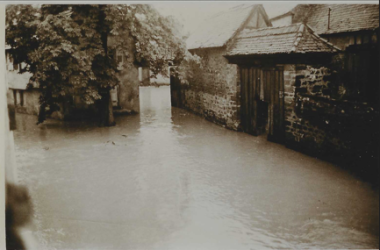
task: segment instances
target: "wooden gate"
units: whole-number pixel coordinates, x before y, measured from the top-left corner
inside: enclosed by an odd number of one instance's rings
[[[261,71],[259,68],[251,67],[240,67],[241,87],[241,119],[243,131],[250,134],[258,135],[257,124],[257,106],[258,96],[259,90],[258,92]]]
[[[240,67],[241,87],[241,119],[243,131],[250,134],[259,135],[267,131],[269,140],[276,141],[282,141],[284,134],[284,91],[283,68],[269,68],[247,67]]]

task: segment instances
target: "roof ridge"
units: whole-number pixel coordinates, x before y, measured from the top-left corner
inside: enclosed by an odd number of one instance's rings
[[[249,21],[252,16],[257,9],[258,11],[258,8],[259,4],[252,4],[254,5],[250,5],[251,10],[250,11],[246,18],[244,20],[234,32],[232,35],[223,45],[224,46],[230,42],[228,41],[230,41],[237,37],[242,30],[244,30],[244,28]]]
[[[265,27],[256,29],[254,29],[258,31],[268,29],[268,30],[271,29],[275,29],[288,28],[288,27],[300,25],[302,23],[295,23],[288,25],[284,26],[280,26],[274,27],[275,26],[271,27]]]
[[[291,50],[292,52],[296,51],[297,47],[299,44],[299,43],[303,36],[304,30],[304,24],[301,23],[299,28],[297,32],[296,32],[297,34]]]
[[[257,36],[253,35],[255,34],[244,37],[240,37],[241,39],[257,37],[273,36],[282,35],[297,33],[299,31],[291,31],[283,33],[272,34],[256,35]],[[252,29],[255,31],[269,30],[274,29],[288,28],[292,26],[297,26],[302,24],[300,23],[295,23],[297,24],[292,24],[288,26],[276,27],[266,27],[258,29]]]
[[[240,37],[239,39],[254,38],[259,37],[274,36],[279,36],[284,35],[298,33],[296,32],[288,32],[284,33],[270,34],[261,35],[257,36],[252,36]]]

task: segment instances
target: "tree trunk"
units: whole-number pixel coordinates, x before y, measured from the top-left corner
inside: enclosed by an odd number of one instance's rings
[[[100,118],[99,122],[99,126],[115,126],[116,124],[114,118],[113,111],[113,107],[112,102],[111,95],[109,90],[104,90],[100,93],[101,95],[101,99],[99,102],[99,114],[100,114],[99,118]]]
[[[109,88],[105,89],[100,90],[102,99],[101,97],[100,104],[100,126],[115,126],[115,122],[113,114],[113,108],[110,90]],[[105,22],[106,15],[104,11],[105,7],[106,6],[102,5],[100,7],[99,25],[101,37],[102,44],[105,54],[105,58],[104,58],[107,62],[108,58],[108,33],[109,31],[107,25],[105,25],[106,21]]]
[[[107,126],[115,126],[116,124],[115,119],[114,121],[113,106],[111,95],[111,94],[109,91],[108,98],[108,122]]]

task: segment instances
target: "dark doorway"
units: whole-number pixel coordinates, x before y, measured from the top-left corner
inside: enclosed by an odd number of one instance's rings
[[[257,67],[244,66],[240,67],[241,87],[241,115],[242,127],[244,132],[258,136],[259,135],[267,134],[269,140],[278,141],[282,141],[284,134],[284,103],[283,94],[284,90],[283,69],[278,67],[265,68]]]
[[[264,134],[268,134],[269,127],[268,124],[268,106],[269,108],[268,102],[263,101],[259,100],[257,109],[258,115],[257,120],[258,118],[257,125],[257,134],[260,135]]]

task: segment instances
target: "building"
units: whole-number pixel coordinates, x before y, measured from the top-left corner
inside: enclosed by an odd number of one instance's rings
[[[7,76],[6,74],[9,89],[12,93],[11,97],[15,108],[16,112],[37,115],[39,111],[39,98],[40,94],[38,89],[36,87],[38,86],[32,86],[28,87],[29,80],[32,75],[27,72],[20,74],[21,68],[25,67],[25,65],[18,64],[14,64],[9,52],[9,47],[7,46],[5,51],[6,57],[6,64]]]
[[[192,53],[202,57],[203,69],[194,69],[196,72],[188,85],[182,85],[177,81],[172,78],[171,87],[172,105],[175,106],[185,108],[202,116],[209,120],[225,126],[234,130],[238,130],[240,126],[240,89],[238,79],[238,66],[229,63],[223,56],[239,33],[244,29],[253,29],[270,26],[271,24],[265,11],[262,5],[249,5],[246,4],[238,6],[217,14],[211,17],[193,34],[188,38],[187,43],[188,50]]]
[[[296,23],[307,23],[319,35],[343,50],[352,45],[366,44],[371,43],[376,43],[378,34],[379,22],[379,4],[299,4],[289,12],[270,19],[274,27],[285,26]]]
[[[301,22],[306,23],[315,30],[316,33],[330,42],[339,48],[343,51],[336,59],[341,61],[342,69],[346,79],[344,88],[353,95],[356,95],[364,101],[366,101],[376,105],[378,100],[379,82],[377,71],[379,67],[378,47],[379,27],[379,4],[301,4],[284,14],[271,19],[274,26],[282,26]]]
[[[291,145],[311,151],[323,151],[324,155],[328,154],[341,159],[345,158],[349,162],[355,163],[360,159],[364,162],[363,167],[378,165],[379,149],[378,139],[379,115],[379,76],[378,72],[379,66],[379,4],[316,4],[310,5],[300,4],[289,12],[271,19],[274,26],[281,26],[299,22],[306,23],[319,35],[342,50],[332,60],[329,64],[334,74],[328,77],[331,82],[327,88],[323,91],[327,94],[322,96],[314,95],[301,87],[305,84],[305,76],[296,72],[294,85],[296,92],[294,100],[296,104],[293,120],[286,121],[287,145]]]
[[[118,78],[120,83],[116,88],[111,90],[111,97],[114,107],[115,113],[139,113],[139,89],[141,74],[139,76],[139,71],[132,58],[128,57],[121,51],[116,51],[115,55],[116,59],[119,64],[119,69]],[[14,94],[11,97],[17,113],[21,113],[35,115],[39,114],[40,105],[39,103],[40,91],[37,84],[30,82],[31,73],[27,72],[21,73],[21,69],[27,65],[21,64],[14,64],[11,56],[9,52],[10,47],[6,46],[6,60],[7,80],[10,91]],[[85,117],[96,114],[97,110],[96,105],[89,105],[82,101],[80,96],[73,96],[66,99],[60,106],[60,110],[51,114],[51,118],[63,120],[68,119],[77,119],[80,117]],[[112,44],[112,40],[108,43]]]
[[[268,135],[268,139],[280,142],[288,146],[341,163],[354,164],[356,169],[359,161],[363,171],[377,167],[379,147],[378,141],[379,113],[378,43],[379,9],[378,5],[345,5],[298,5],[293,10],[278,17],[268,20],[262,6],[256,5],[250,9],[237,7],[211,18],[199,32],[188,39],[189,51],[201,57],[204,67],[194,72],[194,77],[186,84],[181,84],[177,79],[172,79],[172,105],[188,109],[202,115],[208,119],[232,129],[239,130],[255,135]],[[271,27],[271,20],[276,27]],[[219,58],[223,55],[226,60]]]

